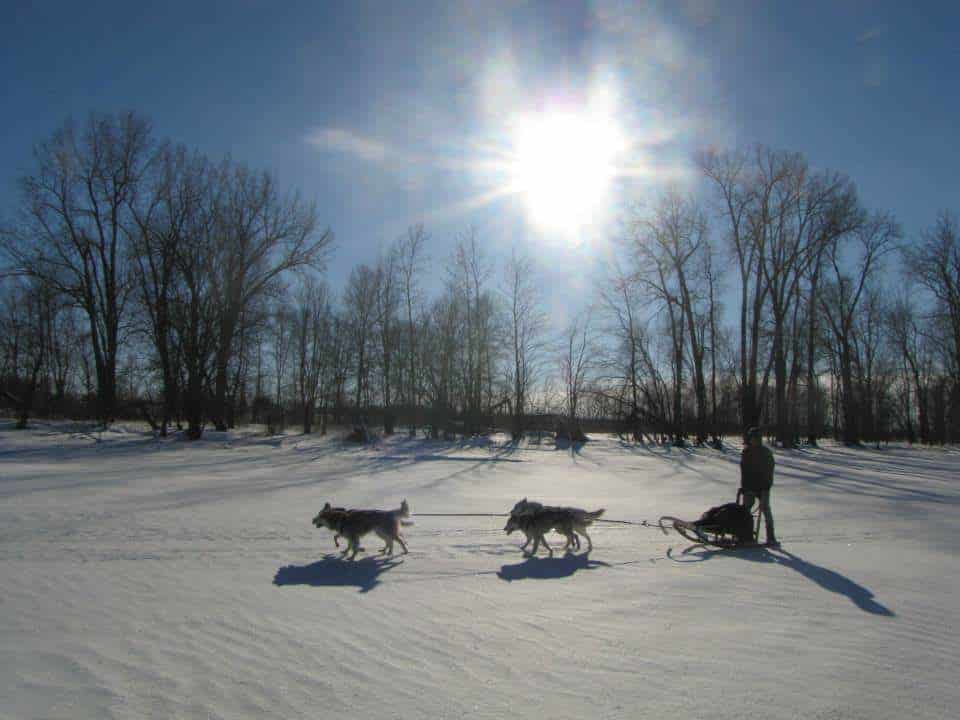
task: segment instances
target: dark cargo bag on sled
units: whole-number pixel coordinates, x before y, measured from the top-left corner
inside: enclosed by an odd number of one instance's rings
[[[738,543],[750,543],[754,541],[752,516],[749,510],[745,507],[736,503],[729,503],[708,509],[699,519],[693,523],[696,527],[715,533],[735,536]]]

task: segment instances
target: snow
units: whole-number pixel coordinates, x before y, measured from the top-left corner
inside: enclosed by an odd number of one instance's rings
[[[596,524],[593,554],[525,560],[518,549],[522,538],[502,534],[503,517],[417,517],[417,513],[506,513],[520,497],[606,510],[608,519],[653,520],[664,514],[695,518],[706,507],[733,499],[737,485],[737,452],[638,448],[604,436],[573,450],[533,444],[514,449],[504,439],[456,445],[397,436],[364,448],[321,437],[258,437],[253,431],[209,436],[199,443],[154,440],[133,426],[95,434],[70,425],[44,425],[22,433],[0,425],[0,718],[286,718],[327,715],[370,718],[810,718],[826,720],[954,717],[960,703],[957,540],[960,455],[956,450],[907,448],[778,451],[773,506],[783,550],[710,551],[653,528]],[[417,524],[404,529],[411,553],[386,560],[366,555],[354,563],[336,560],[331,534],[309,522],[323,503],[391,508],[407,497]],[[373,552],[381,545],[371,536],[364,543]]]

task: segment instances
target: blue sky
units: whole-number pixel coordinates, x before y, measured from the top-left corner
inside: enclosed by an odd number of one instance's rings
[[[275,172],[282,184],[317,202],[321,219],[333,229],[338,242],[328,275],[336,287],[354,264],[369,261],[410,224],[423,222],[432,236],[429,252],[437,261],[447,258],[457,233],[472,226],[490,243],[491,255],[505,255],[514,244],[540,256],[555,298],[589,287],[587,269],[605,252],[623,198],[643,197],[688,171],[691,150],[708,145],[764,144],[803,152],[815,166],[842,170],[855,180],[867,206],[893,211],[912,238],[944,208],[960,209],[957,71],[960,66],[960,7],[955,3],[854,2],[762,3],[696,1],[644,4],[610,0],[591,2],[166,2],[144,5],[116,2],[7,2],[0,45],[2,132],[0,136],[0,209],[11,211],[16,176],[30,169],[30,148],[70,116],[81,121],[89,111],[137,110],[152,119],[157,135]],[[488,166],[509,149],[508,125],[517,114],[580,106],[604,92],[629,144],[619,162],[640,171],[617,180],[606,205],[590,224],[568,234],[533,226],[520,197],[502,193],[504,178]]]

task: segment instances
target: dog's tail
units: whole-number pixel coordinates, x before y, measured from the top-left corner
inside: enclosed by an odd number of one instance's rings
[[[605,512],[605,508],[598,509],[600,510],[585,513],[585,519],[589,522],[599,519]]]
[[[410,526],[415,524],[413,520],[406,519],[411,517],[409,506],[405,498],[403,499],[400,508],[396,510],[389,511],[394,520],[398,526]]]

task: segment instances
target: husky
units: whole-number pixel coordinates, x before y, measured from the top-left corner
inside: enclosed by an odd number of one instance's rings
[[[544,508],[543,504],[535,501],[530,501],[525,497],[515,504],[510,513],[510,518],[504,529],[508,535],[518,529],[522,531],[521,523],[516,522],[517,516],[531,514]],[[519,547],[524,550],[535,537],[531,534],[524,532],[525,536],[525,542]],[[579,539],[574,536],[575,547],[579,548]]]
[[[341,507],[332,507],[328,501],[312,522],[318,529],[325,528],[331,530],[334,534],[333,539],[337,548],[340,548],[339,538],[341,537],[336,530],[346,513],[349,512],[347,508]]]
[[[520,547],[524,548],[532,538],[534,542],[533,548],[527,553],[531,556],[536,554],[540,544],[542,542],[552,557],[553,550],[546,540],[545,534],[551,530],[555,530],[566,537],[565,551],[577,542],[572,527],[571,517],[568,513],[552,509],[542,509],[538,511],[510,516],[503,530],[509,535],[516,530],[520,530],[526,535],[527,541]]]
[[[345,510],[334,508],[328,502],[313,521],[315,526],[331,529],[335,533],[335,537],[340,536],[347,538],[347,546],[341,554],[345,556],[349,554],[351,560],[355,558],[357,553],[363,549],[359,544],[362,537],[371,532],[375,533],[386,543],[379,553],[392,555],[394,542],[399,542],[405,554],[409,551],[400,532],[400,525],[413,524],[402,521],[410,517],[409,506],[405,498],[397,510]]]
[[[545,533],[552,529],[565,536],[567,540],[564,551],[573,545],[576,550],[580,548],[578,533],[583,535],[588,541],[588,552],[592,551],[592,540],[587,532],[587,527],[604,513],[605,509],[589,512],[581,508],[545,506],[541,503],[529,501],[525,498],[515,505],[504,529],[508,535],[517,530],[523,531],[527,538],[521,549],[525,548],[532,538],[535,544],[530,554],[535,555],[541,541],[552,555],[552,551],[545,538]]]
[[[544,508],[544,504],[534,501],[529,501],[525,496],[523,499],[515,504],[511,511],[511,516],[515,515],[524,514],[535,512]]]

